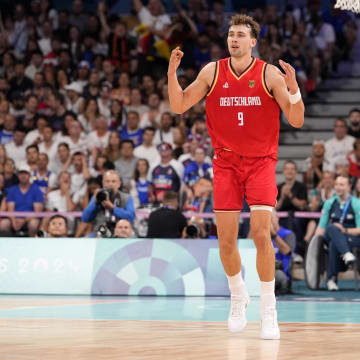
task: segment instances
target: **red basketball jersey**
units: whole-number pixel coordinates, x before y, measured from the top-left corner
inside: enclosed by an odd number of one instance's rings
[[[266,65],[264,61],[255,58],[246,70],[238,76],[232,67],[230,57],[217,61],[214,80],[206,99],[206,113],[208,129],[214,149],[220,148],[227,148],[242,156],[255,157],[273,155],[277,156],[278,147],[280,107],[267,88],[264,79]]]

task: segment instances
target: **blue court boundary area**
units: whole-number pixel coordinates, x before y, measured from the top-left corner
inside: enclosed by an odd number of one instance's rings
[[[328,301],[341,302],[345,301],[356,302],[360,302],[360,291],[355,291],[355,284],[353,280],[340,280],[338,283],[339,287],[339,291],[328,291],[325,287],[324,282],[319,290],[312,290],[307,287],[304,281],[293,281],[292,286],[292,293],[284,295],[278,296],[278,300],[297,301]]]
[[[180,321],[223,322],[226,328],[225,322],[228,316],[230,301],[228,297],[196,297],[132,296],[72,296],[6,295],[0,297],[0,307],[2,299],[15,301],[21,299],[21,305],[8,309],[0,309],[0,319],[45,319],[78,320],[127,320],[160,321]],[[321,298],[313,299],[291,296],[294,298],[289,300],[285,297],[279,297],[277,305],[279,322],[322,323],[348,323],[360,324],[360,312],[359,301],[337,301],[330,298]],[[259,322],[260,299],[253,297],[247,311],[248,322]],[[67,303],[61,305],[50,302],[46,305],[38,305],[34,299],[47,300],[66,298]],[[85,300],[84,303],[79,303],[78,299]],[[74,303],[67,301],[74,298]],[[95,299],[100,302],[91,303]],[[30,299],[28,305],[25,300]]]

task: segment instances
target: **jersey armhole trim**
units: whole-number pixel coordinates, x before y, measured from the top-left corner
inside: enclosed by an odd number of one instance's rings
[[[209,96],[213,90],[217,82],[219,71],[219,65],[217,60],[216,65],[216,67],[213,80],[211,85],[207,94],[207,96]]]
[[[265,77],[266,68],[268,64],[266,63],[264,63],[262,71],[262,84],[264,89],[266,93],[270,98],[274,99],[274,97],[269,90],[266,84]]]

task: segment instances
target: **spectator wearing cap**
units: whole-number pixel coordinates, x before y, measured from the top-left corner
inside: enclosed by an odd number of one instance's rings
[[[19,184],[8,189],[6,202],[7,204],[7,209],[9,212],[16,211],[30,211],[41,212],[43,209],[43,194],[37,185],[30,182],[30,169],[26,166],[22,166],[18,172]],[[4,219],[0,222],[0,230],[5,231],[13,231],[17,233],[21,230],[27,230],[29,236],[35,236],[39,226],[39,218],[35,218],[30,216],[25,218],[23,217],[19,218],[12,216],[11,217]]]
[[[162,143],[157,146],[160,156],[160,163],[156,164],[151,168],[149,173],[149,177],[153,185],[155,194],[156,201],[161,201],[165,192],[168,191],[172,191],[179,192],[181,185],[181,181],[183,177],[184,169],[183,167],[177,160],[173,159],[172,152],[172,148],[171,144],[167,143]]]
[[[98,105],[100,114],[104,116],[105,118],[109,119],[111,116],[111,96],[112,84],[106,81],[102,83],[100,90],[100,96],[97,100]]]
[[[184,173],[184,177],[183,179],[185,184],[190,187],[194,186],[199,179],[205,177],[211,179],[212,177],[212,169],[211,165],[205,162],[206,155],[204,149],[199,146],[195,151],[195,160],[190,163],[185,169]]]
[[[14,160],[16,164],[23,162],[26,158],[25,154],[26,146],[24,143],[25,133],[24,129],[20,127],[17,127],[14,132],[14,136],[12,141],[5,145],[5,148],[8,155],[10,157]]]
[[[135,147],[136,147],[142,144],[143,140],[143,131],[144,130],[139,127],[140,121],[140,117],[138,112],[134,111],[129,111],[127,114],[127,119],[126,124],[122,129],[120,133],[121,138],[125,140],[125,139],[129,139],[133,141]]]
[[[173,118],[170,112],[163,112],[161,116],[159,129],[157,130],[155,134],[154,143],[157,145],[163,142],[169,143],[173,148],[174,144],[173,123]]]
[[[20,92],[24,93],[28,90],[30,90],[33,88],[33,84],[32,80],[25,76],[25,63],[22,61],[18,60],[15,65],[14,72],[14,76],[10,81],[9,86],[10,84],[10,94],[17,91]]]
[[[9,143],[13,140],[14,134],[14,130],[16,126],[16,121],[15,116],[10,114],[6,114],[4,117],[4,121],[3,128],[0,132],[0,144],[5,145]]]
[[[88,61],[84,60],[83,60],[79,62],[77,72],[77,83],[79,83],[83,90],[88,84],[90,69],[90,65]]]
[[[42,53],[38,50],[35,50],[31,55],[31,59],[30,64],[26,67],[25,72],[25,76],[32,80],[34,80],[35,74],[38,72],[42,72],[43,68],[43,57]]]
[[[360,108],[353,108],[349,113],[349,122],[348,135],[352,136],[358,139],[359,137],[360,139]]]
[[[317,187],[322,178],[323,171],[325,159],[324,160],[325,148],[323,140],[318,140],[313,142],[312,152],[311,156],[306,159],[304,163],[304,181],[309,187],[313,188]]]
[[[335,166],[336,158],[339,157],[343,159],[347,157],[349,153],[353,148],[353,146],[355,139],[353,136],[347,135],[347,128],[346,121],[342,118],[337,118],[334,123],[334,136],[325,142],[325,153],[326,167],[324,170],[335,172]]]
[[[131,183],[138,159],[134,155],[134,144],[132,140],[128,139],[126,140],[122,140],[120,144],[120,158],[114,162],[115,167],[121,178],[123,185],[127,192],[130,192]]]
[[[153,141],[155,134],[155,128],[151,127],[146,127],[143,132],[143,141],[141,145],[136,147],[134,151],[134,155],[139,159],[146,159],[149,163],[151,168],[155,164],[160,162],[160,156],[158,151],[156,147],[153,143]]]
[[[84,104],[84,100],[81,96],[83,90],[81,85],[77,82],[73,82],[68,85],[65,86],[66,94],[66,109],[75,113],[75,114],[79,114],[82,112]]]

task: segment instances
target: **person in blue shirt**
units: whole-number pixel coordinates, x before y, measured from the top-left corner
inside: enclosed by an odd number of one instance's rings
[[[84,210],[81,219],[83,223],[93,223],[93,231],[97,232],[100,226],[101,225],[105,225],[113,232],[116,222],[120,219],[126,219],[132,222],[135,218],[135,210],[133,200],[131,196],[119,190],[121,186],[121,182],[119,174],[114,170],[109,170],[104,174],[102,182],[103,188],[96,191],[89,204]],[[105,198],[101,198],[100,194],[105,189],[109,195]]]
[[[10,212],[16,211],[33,212],[41,212],[43,209],[43,194],[38,186],[30,183],[30,175],[31,177],[30,169],[27,165],[23,165],[18,172],[19,184],[9,188],[7,192],[7,196],[6,200],[7,204],[7,210]],[[32,216],[18,218],[20,217],[10,216],[10,217],[2,220],[0,224],[0,230],[5,232],[12,231],[16,233],[27,229],[29,237],[34,236],[38,230],[40,218],[30,217]]]
[[[325,202],[323,208],[321,217],[317,228],[315,232],[315,236],[324,236],[325,240],[328,244],[329,252],[329,256],[327,276],[327,288],[331,291],[338,290],[337,279],[337,275],[341,270],[343,264],[348,265],[354,263],[356,259],[351,250],[356,247],[360,247],[360,200],[351,195],[351,185],[348,177],[338,176],[335,182],[335,190],[336,194]]]
[[[13,140],[13,133],[15,129],[16,125],[16,119],[14,115],[10,114],[6,114],[4,118],[4,124],[3,128],[0,132],[0,144],[5,145],[9,143]]]
[[[186,185],[191,187],[196,184],[199,179],[204,177],[208,178],[212,178],[211,165],[205,162],[205,158],[206,156],[205,151],[201,146],[195,150],[194,158],[196,158],[185,168],[183,180]]]
[[[135,146],[136,147],[142,144],[143,140],[143,131],[144,130],[139,127],[140,120],[139,113],[135,111],[129,111],[127,115],[127,119],[126,126],[124,126],[120,132],[120,135],[122,140],[126,140],[128,139],[132,140]]]
[[[282,294],[290,292],[291,280],[291,267],[292,253],[294,252],[296,245],[296,237],[294,232],[279,225],[279,218],[277,215],[275,210],[273,210],[271,221],[271,237],[272,241],[275,251],[275,263],[276,267],[275,274],[275,290],[277,294]]]

